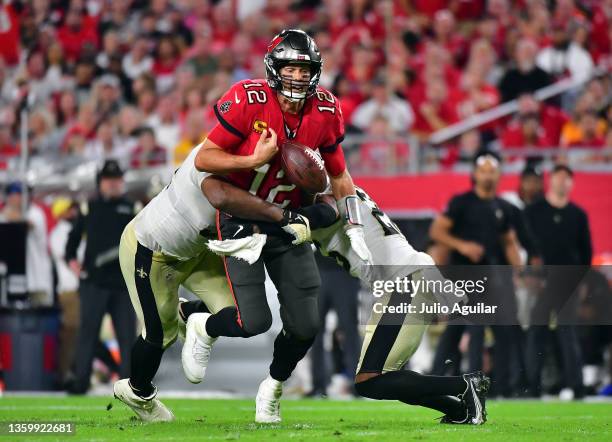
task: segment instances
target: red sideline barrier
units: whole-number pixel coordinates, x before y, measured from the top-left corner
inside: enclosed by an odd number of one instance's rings
[[[470,182],[469,175],[454,173],[438,173],[411,176],[391,177],[361,177],[356,179],[356,183],[365,189],[383,210],[394,211],[431,211],[438,212],[444,208],[451,197],[470,188]],[[576,173],[572,200],[586,211],[589,217],[595,254],[612,252],[612,174],[596,173]],[[508,175],[503,177],[500,186],[500,192],[516,189],[518,184],[518,175]]]

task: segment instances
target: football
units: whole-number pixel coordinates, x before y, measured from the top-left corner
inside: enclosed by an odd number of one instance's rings
[[[327,175],[325,170],[323,161],[318,153],[306,146],[287,139],[280,147],[282,167],[289,181],[297,186],[304,191],[310,194],[315,194],[324,191],[327,186]]]

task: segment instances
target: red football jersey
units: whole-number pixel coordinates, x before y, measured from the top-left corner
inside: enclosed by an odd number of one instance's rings
[[[332,176],[337,176],[345,170],[344,154],[340,145],[344,137],[344,122],[338,100],[329,91],[318,87],[316,94],[306,100],[301,115],[282,112],[275,91],[270,88],[264,79],[239,81],[215,103],[214,109],[218,122],[208,135],[210,140],[225,150],[235,155],[247,156],[252,154],[263,130],[271,128],[277,133],[279,150],[285,140],[290,139],[319,151],[324,161],[327,172]],[[254,170],[245,170],[228,174],[227,178],[237,186],[249,191],[263,199],[281,206],[295,208],[301,205],[301,191],[287,179],[281,166],[281,156],[279,152],[267,163]]]

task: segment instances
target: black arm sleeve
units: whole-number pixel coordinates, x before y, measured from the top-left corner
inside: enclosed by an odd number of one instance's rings
[[[73,227],[69,234],[66,246],[65,254],[65,258],[66,262],[76,258],[78,248],[81,242],[84,230],[85,222],[86,217],[82,214],[79,215],[73,226]]]
[[[299,208],[296,212],[306,217],[309,221],[311,230],[314,230],[327,227],[335,223],[338,218],[335,210],[329,205],[325,203],[319,203],[310,206]]]

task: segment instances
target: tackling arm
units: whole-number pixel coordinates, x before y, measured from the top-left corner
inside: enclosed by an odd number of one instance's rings
[[[272,232],[267,232],[261,227],[270,222],[273,228],[280,229],[293,238],[292,244],[296,245],[310,240],[311,236],[309,220],[300,214],[281,208],[229,183],[218,177],[210,176],[202,181],[201,188],[204,195],[214,208],[236,217],[251,221],[259,221],[258,225],[263,233],[271,233],[275,231],[272,227]]]
[[[273,129],[269,129],[270,137],[268,137],[268,130],[264,129],[261,134],[260,138],[252,154],[247,156],[232,154],[207,138],[199,149],[195,159],[195,166],[198,171],[219,174],[225,174],[241,170],[248,170],[256,168],[266,163],[275,155],[278,150],[277,143],[277,135]]]

